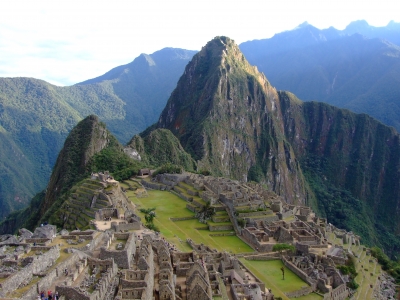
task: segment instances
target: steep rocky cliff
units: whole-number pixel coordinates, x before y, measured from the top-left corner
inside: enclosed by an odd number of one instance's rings
[[[266,78],[247,62],[233,41],[225,37],[217,37],[208,43],[192,60],[187,66],[159,119],[157,127],[170,129],[179,139],[183,146],[198,162],[198,168],[207,169],[214,174],[242,180],[255,180],[263,183],[290,202],[297,202],[309,204],[332,223],[360,234],[366,244],[377,244],[384,247],[390,255],[400,252],[400,194],[399,174],[400,166],[400,151],[399,136],[395,130],[364,114],[356,114],[321,103],[313,102],[304,103],[288,92],[278,92],[269,83]]]
[[[284,113],[282,119],[285,125],[285,135],[291,144],[309,183],[312,185],[317,199],[316,208],[330,220],[345,228],[352,229],[367,238],[368,243],[381,243],[390,254],[400,251],[399,235],[400,231],[400,145],[398,133],[391,127],[386,126],[366,114],[357,114],[322,103],[314,102],[296,102],[292,100],[294,96],[282,91],[279,96]],[[351,195],[345,195],[346,190]]]
[[[263,74],[259,73],[255,67],[250,66],[234,41],[225,37],[217,37],[211,41],[197,54],[187,66],[159,119],[157,127],[170,129],[179,139],[184,147],[197,161],[199,169],[207,169],[214,174],[244,180],[259,173],[263,180],[270,188],[283,195],[291,202],[304,202],[306,193],[304,179],[291,145],[285,140],[283,123],[279,121],[281,116],[278,92],[271,86]]]
[[[106,129],[104,124],[101,124],[97,116],[91,115],[82,120],[71,132],[67,138],[62,149],[59,154],[48,185],[44,201],[41,206],[40,212],[42,216],[61,194],[70,188],[74,182],[86,172],[86,166],[93,155],[99,152],[109,144],[111,135]]]

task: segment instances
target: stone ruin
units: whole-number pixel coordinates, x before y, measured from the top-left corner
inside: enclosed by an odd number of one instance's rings
[[[44,225],[31,232],[21,228],[19,237],[8,235],[0,236],[0,297],[12,297],[12,291],[29,286],[22,298],[36,300],[37,292],[55,284],[57,291],[67,299],[152,299],[156,296],[160,299],[209,299],[222,296],[228,286],[233,299],[274,299],[273,295],[258,278],[235,257],[227,253],[222,253],[188,239],[192,252],[181,252],[158,235],[148,231],[139,235],[131,231],[141,229],[140,218],[122,204],[117,207],[110,207],[99,210],[99,218],[110,216],[121,218],[111,229],[101,232],[95,230],[59,232],[62,243],[54,246],[53,241],[57,235],[55,226]],[[359,245],[359,237],[350,232],[338,229],[315,215],[309,208],[285,203],[281,198],[251,183],[245,184],[227,179],[191,174],[162,174],[149,184],[174,191],[178,194],[184,183],[196,188],[193,194],[226,210],[235,227],[235,232],[255,250],[255,254],[249,255],[246,259],[281,258],[285,265],[308,284],[304,289],[287,294],[288,297],[297,297],[318,290],[324,294],[324,299],[344,299],[350,295],[346,285],[348,277],[342,276],[335,266],[346,262],[349,253],[343,246],[332,245],[327,242],[326,234],[332,233],[346,244]],[[270,253],[275,243],[292,243],[297,251],[291,255]],[[60,263],[56,263],[61,251],[61,244],[68,258]],[[244,219],[246,224],[242,229],[235,222],[236,217]],[[390,286],[390,280],[382,280],[382,287]],[[33,285],[29,283],[35,278],[39,278]]]

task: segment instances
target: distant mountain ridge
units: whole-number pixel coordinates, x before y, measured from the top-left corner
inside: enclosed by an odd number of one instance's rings
[[[364,21],[357,21],[348,25],[343,31],[337,30],[332,27],[320,30],[308,24],[303,24],[296,29],[280,33],[269,39],[244,42],[239,46],[251,64],[256,65],[267,77],[276,88],[293,92],[301,99],[305,101],[321,101],[360,113],[366,113],[386,124],[400,130],[399,118],[400,114],[400,23],[391,22],[385,27],[376,27],[370,26]]]

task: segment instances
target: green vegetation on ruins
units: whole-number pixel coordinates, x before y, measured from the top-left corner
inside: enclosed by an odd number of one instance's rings
[[[219,251],[226,251],[234,253],[240,253],[251,252],[254,250],[235,235],[219,236],[215,236],[215,234],[224,233],[232,233],[225,231],[211,231],[196,219],[195,214],[186,208],[186,202],[177,196],[170,192],[150,190],[147,197],[136,198],[134,191],[127,191],[128,198],[141,209],[148,209],[153,207],[157,207],[157,216],[154,220],[154,224],[158,227],[165,239],[174,244],[182,251],[192,251],[186,241],[187,237],[191,239],[197,244],[203,244]],[[180,220],[174,221],[173,218],[187,218],[187,220]],[[144,217],[144,213],[139,213],[140,217]]]
[[[280,297],[283,299],[290,299],[284,294],[286,293],[295,291],[308,286],[304,281],[295,274],[285,267],[285,280],[282,280],[282,273],[281,268],[284,266],[281,260],[271,260],[267,261],[253,260],[247,260],[243,258],[240,258],[240,261],[254,273],[259,279],[265,283],[266,287],[270,288],[275,297]],[[324,297],[319,297],[316,299],[321,299]]]

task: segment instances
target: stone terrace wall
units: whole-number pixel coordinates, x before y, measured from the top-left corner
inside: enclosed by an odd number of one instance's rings
[[[143,186],[149,189],[160,190],[171,190],[171,187],[169,186],[164,185],[146,181],[147,180],[142,180],[141,183]]]
[[[313,288],[310,286],[306,287],[304,287],[299,290],[293,291],[294,292],[285,293],[286,296],[290,298],[296,298],[307,295],[313,292]]]
[[[221,231],[230,230],[234,230],[234,226],[232,225],[212,225],[214,226],[209,226],[209,230],[212,231]]]
[[[288,268],[303,280],[309,284],[313,289],[314,291],[316,288],[316,282],[305,273],[299,269],[293,264],[285,258],[283,256],[282,260],[285,266]]]

